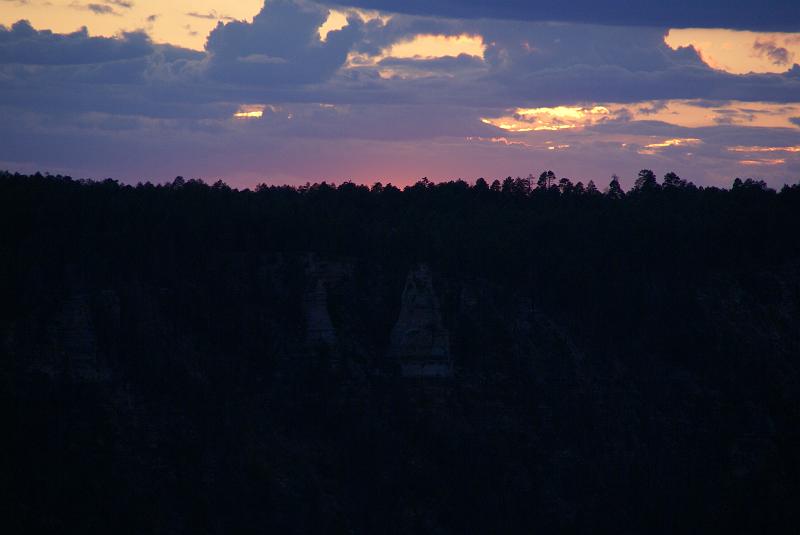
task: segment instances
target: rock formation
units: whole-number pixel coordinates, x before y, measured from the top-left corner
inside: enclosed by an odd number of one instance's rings
[[[407,377],[452,377],[452,362],[450,352],[449,335],[442,323],[438,301],[434,292],[430,270],[426,265],[422,264],[409,271],[402,297],[400,314],[391,334],[389,356],[399,360],[402,376]]]
[[[336,343],[336,335],[328,310],[327,291],[322,280],[318,279],[312,282],[309,289],[306,293],[305,300],[306,322],[306,341],[309,347],[318,347],[322,345],[326,345],[332,348]]]
[[[336,332],[331,319],[328,306],[328,288],[339,283],[350,275],[349,266],[345,263],[318,259],[316,255],[310,254],[306,257],[306,276],[308,281],[305,293],[304,304],[306,323],[306,345],[312,349],[317,349],[324,345],[333,350],[337,343]]]

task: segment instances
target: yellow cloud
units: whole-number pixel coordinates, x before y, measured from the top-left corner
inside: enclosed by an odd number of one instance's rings
[[[547,131],[553,131],[578,128],[596,124],[611,117],[611,112],[607,107],[598,105],[593,107],[566,106],[531,108],[514,108],[512,115],[495,118],[480,118],[483,123],[492,125],[501,129],[514,132]]]
[[[765,33],[719,29],[690,29],[671,29],[665,37],[665,43],[673,49],[681,47],[693,46],[699,53],[704,62],[713,68],[736,74],[745,74],[750,72],[767,73],[786,72],[794,62],[800,61],[800,33]]]
[[[702,140],[695,138],[676,138],[672,139],[668,139],[662,142],[649,144],[644,147],[648,148],[664,148],[676,146],[692,145],[702,143]]]
[[[242,105],[233,115],[234,118],[246,119],[249,118],[261,118],[267,106],[263,105]],[[270,106],[268,107],[272,110],[274,110],[274,107]]]

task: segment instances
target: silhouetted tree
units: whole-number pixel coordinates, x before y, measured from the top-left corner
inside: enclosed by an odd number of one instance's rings
[[[687,186],[687,181],[679,177],[675,172],[669,172],[664,175],[663,182],[663,188],[681,188]]]
[[[540,174],[540,175],[537,181],[537,188],[546,190],[550,188],[555,183],[556,179],[556,175],[552,170],[548,170]]]
[[[770,190],[770,189],[764,180],[749,178],[747,178],[742,184],[740,180],[740,183],[739,187],[733,189],[738,189],[746,191],[751,191],[764,192]]]
[[[655,174],[652,170],[644,169],[639,172],[634,185],[634,189],[635,191],[648,193],[657,190],[659,187]]]
[[[517,177],[513,183],[512,189],[513,193],[517,196],[527,196],[530,192],[531,188],[530,179]]]
[[[610,199],[615,199],[615,200],[624,198],[625,193],[621,186],[619,182],[618,175],[614,174],[609,184],[606,194]]]

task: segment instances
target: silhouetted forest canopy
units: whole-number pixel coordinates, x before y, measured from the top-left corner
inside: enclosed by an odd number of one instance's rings
[[[425,178],[410,186],[315,183],[299,187],[265,185],[243,190],[181,178],[159,185],[0,173],[0,345],[3,405],[10,409],[2,464],[4,505],[10,508],[10,532],[222,533],[241,532],[327,533],[680,532],[776,532],[800,522],[800,185],[771,189],[761,180],[735,178],[730,188],[699,187],[675,175],[642,170],[628,192],[615,176],[607,186],[571,181],[548,170],[537,177],[433,183]],[[444,378],[405,377],[393,356],[416,350],[403,340],[422,302],[431,354],[453,368]]]

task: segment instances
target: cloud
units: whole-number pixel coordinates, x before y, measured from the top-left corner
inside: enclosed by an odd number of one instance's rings
[[[105,3],[117,6],[124,9],[130,9],[134,7],[134,3],[132,1],[124,0],[104,0]]]
[[[85,9],[94,13],[98,15],[113,15],[117,16],[119,15],[111,6],[102,4],[91,3],[84,5],[76,5],[75,7],[79,9]]]
[[[773,41],[763,42],[757,39],[753,45],[753,49],[758,56],[766,56],[773,64],[781,66],[789,64],[792,58],[792,56],[786,48],[777,46]]]
[[[0,26],[0,64],[44,65],[89,64],[142,58],[153,53],[154,49],[149,37],[141,32],[124,33],[114,38],[90,37],[85,27],[73,33],[67,34],[58,34],[46,30],[36,31],[29,22],[24,20],[16,23],[9,29]]]
[[[92,3],[82,4],[74,1],[68,6],[74,9],[90,11],[96,15],[106,15],[121,16],[121,14],[114,9],[115,7],[127,10],[134,8],[134,2],[127,0],[103,0],[103,3]],[[49,1],[47,5],[50,5]]]
[[[656,28],[620,28],[606,26],[484,20],[462,20],[423,18],[396,15],[388,23],[364,25],[364,36],[353,45],[358,58],[379,55],[392,44],[420,34],[447,35],[473,34],[481,36],[486,44],[484,73],[464,71],[450,80],[445,97],[467,103],[479,101],[486,105],[531,107],[570,104],[589,101],[624,102],[673,98],[796,101],[800,86],[792,80],[800,80],[792,71],[784,73],[736,75],[715,70],[706,65],[693,47],[670,48],[664,41],[666,31]],[[421,98],[432,99],[437,96],[426,93]]]
[[[26,21],[19,21],[9,29],[0,26],[0,99],[3,107],[16,110],[16,116],[27,110],[49,113],[52,117],[74,115],[95,111],[135,115],[156,116],[192,115],[190,107],[197,106],[199,113],[208,114],[201,105],[209,100],[184,91],[181,95],[173,95],[176,85],[190,83],[192,66],[202,59],[202,54],[165,45],[154,45],[144,32],[128,32],[112,38],[90,36],[85,28],[70,34],[56,34],[46,30],[37,31]]]
[[[443,103],[502,111],[512,107],[527,108],[578,105],[595,102],[618,103],[683,99],[795,102],[800,91],[800,66],[782,73],[737,75],[708,68],[692,47],[670,48],[664,41],[665,32],[656,28],[629,28],[622,32],[616,27],[491,20],[458,20],[400,16],[367,19],[346,10],[347,24],[320,39],[319,30],[329,15],[327,7],[307,1],[273,0],[251,21],[220,22],[208,37],[205,54],[178,53],[174,47],[154,46],[143,32],[124,34],[117,38],[90,38],[85,29],[68,35],[35,30],[25,21],[0,31],[0,64],[33,65],[92,65],[91,69],[56,71],[6,70],[5,77],[19,77],[14,85],[57,81],[106,80],[111,83],[116,72],[124,80],[146,79],[154,91],[184,83],[191,98],[210,103],[220,100],[246,102],[252,93],[268,90],[272,99],[283,102],[402,103],[437,106]],[[482,55],[464,55],[429,58],[411,54],[406,57],[386,57],[400,43],[413,43],[428,35],[451,45],[466,36],[479,45]],[[111,63],[135,59],[139,61],[123,65]],[[59,90],[50,89],[52,101]],[[158,101],[147,107],[161,108]]]
[[[186,16],[203,19],[214,20],[232,21],[236,20],[235,18],[217,13],[214,9],[206,13],[194,12],[190,12],[186,13]]]
[[[475,73],[483,72],[485,68],[484,62],[476,56],[464,54],[456,56],[447,56],[436,58],[415,59],[390,57],[381,59],[377,64],[382,78],[394,72],[402,77],[405,73],[412,77],[417,73],[428,74],[432,76],[445,76],[464,75],[470,72]]]
[[[739,75],[711,69],[691,46],[672,48],[664,43],[665,29],[471,18],[460,19],[401,15],[375,17],[341,7],[346,24],[338,24],[321,40],[319,29],[329,17],[328,7],[308,0],[270,0],[252,21],[220,21],[211,33],[203,53],[153,43],[144,32],[125,33],[113,38],[93,37],[85,29],[66,35],[35,29],[25,21],[0,30],[0,138],[13,140],[0,145],[0,161],[40,161],[50,171],[65,166],[84,174],[137,179],[150,169],[168,176],[196,174],[255,177],[260,169],[274,177],[303,179],[399,177],[522,174],[552,167],[569,176],[600,178],[593,170],[621,173],[634,168],[680,165],[710,182],[737,169],[742,156],[726,149],[730,146],[791,146],[800,122],[795,108],[800,92],[800,65],[780,73]],[[682,112],[681,99],[689,99],[704,123],[672,121],[674,112]],[[504,132],[480,120],[509,117],[525,127]],[[435,53],[416,54],[413,43],[439,41],[448,46]],[[783,164],[766,167],[770,173],[782,173],[800,157],[791,153]],[[590,117],[568,129],[570,108]],[[613,117],[606,117],[596,106],[607,106]],[[698,139],[701,143],[667,141]],[[307,161],[312,151],[319,162]]]
[[[317,4],[287,0],[275,0],[267,3],[251,23],[236,21],[220,24],[210,33],[206,46],[209,55],[208,73],[215,80],[245,84],[302,84],[322,81],[332,76],[345,62],[352,46],[361,34],[361,20],[352,17],[347,26],[339,30],[331,31],[324,42],[320,41],[318,30],[328,17],[328,10]],[[252,61],[253,58],[269,58],[269,61]]]
[[[716,99],[796,101],[800,86],[782,74],[758,74],[736,75],[711,69],[701,59],[692,47],[672,49],[664,41],[664,31],[653,28],[630,28],[622,32],[613,27],[508,23],[487,26],[483,38],[491,44],[486,51],[486,60],[491,66],[491,77],[521,97],[535,95],[540,103],[548,105],[567,102],[594,101],[619,102],[677,98],[709,98]]]
[[[670,2],[659,0],[639,0],[634,3],[628,0],[567,0],[556,2],[549,0],[496,0],[489,2],[482,0],[346,0],[345,4],[362,8],[415,15],[454,18],[522,20],[529,21],[553,21],[622,26],[653,26],[663,28],[690,28],[694,27],[744,29],[771,31],[800,31],[800,9],[796,2],[784,0],[766,0],[756,3],[746,0],[674,0]]]

